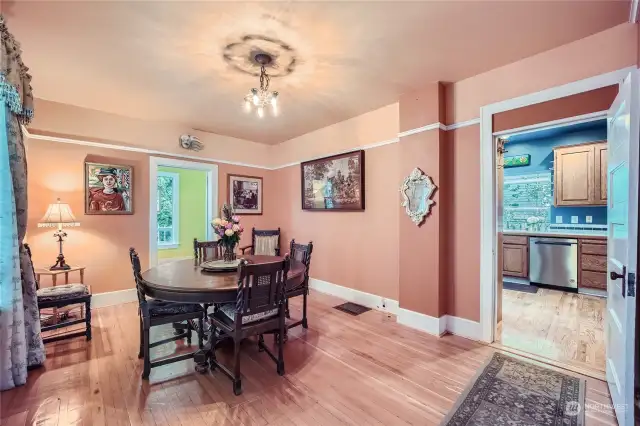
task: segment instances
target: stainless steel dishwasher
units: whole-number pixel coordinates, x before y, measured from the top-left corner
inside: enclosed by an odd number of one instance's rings
[[[577,289],[578,245],[577,239],[541,237],[532,237],[529,239],[530,249],[530,269],[529,278],[531,283],[543,284],[567,288]]]

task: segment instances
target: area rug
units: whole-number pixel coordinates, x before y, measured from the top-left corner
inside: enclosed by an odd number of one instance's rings
[[[585,381],[581,379],[542,367],[499,353],[494,353],[456,403],[441,425],[446,426],[514,426],[519,425],[584,426]]]

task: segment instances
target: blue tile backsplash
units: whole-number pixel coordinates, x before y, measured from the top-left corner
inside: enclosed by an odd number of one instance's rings
[[[585,128],[584,124],[579,131],[571,131],[572,127],[567,126],[565,131],[548,132],[543,135],[543,131],[515,137],[505,145],[507,152],[504,156],[531,155],[531,163],[527,166],[504,169],[504,206],[503,229],[542,231],[565,228],[580,228],[587,230],[593,225],[607,225],[607,206],[553,207],[553,147],[606,140],[607,136],[606,121],[594,122]],[[578,216],[578,224],[571,224],[572,216]],[[562,216],[562,224],[556,224],[556,216]],[[592,216],[592,223],[586,224],[586,216]]]

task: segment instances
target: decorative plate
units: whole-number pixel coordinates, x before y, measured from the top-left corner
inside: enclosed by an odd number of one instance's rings
[[[201,269],[210,272],[223,272],[236,271],[240,263],[240,259],[237,259],[231,262],[227,262],[223,260],[219,260],[207,261],[200,264]]]

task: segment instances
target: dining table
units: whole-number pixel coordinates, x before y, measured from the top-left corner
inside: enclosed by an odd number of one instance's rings
[[[152,298],[171,302],[184,303],[196,303],[206,305],[222,304],[231,302],[235,303],[238,292],[238,275],[237,270],[218,272],[205,271],[201,266],[202,262],[197,259],[185,259],[165,263],[152,267],[142,273],[140,285],[145,295]],[[301,262],[291,259],[290,268],[287,276],[286,291],[296,288],[304,283],[306,266]],[[209,343],[213,340],[209,337],[204,347],[193,354],[199,372],[204,372],[208,369],[215,350]],[[284,261],[284,256],[250,255],[244,255],[241,257],[251,264],[260,264]]]

